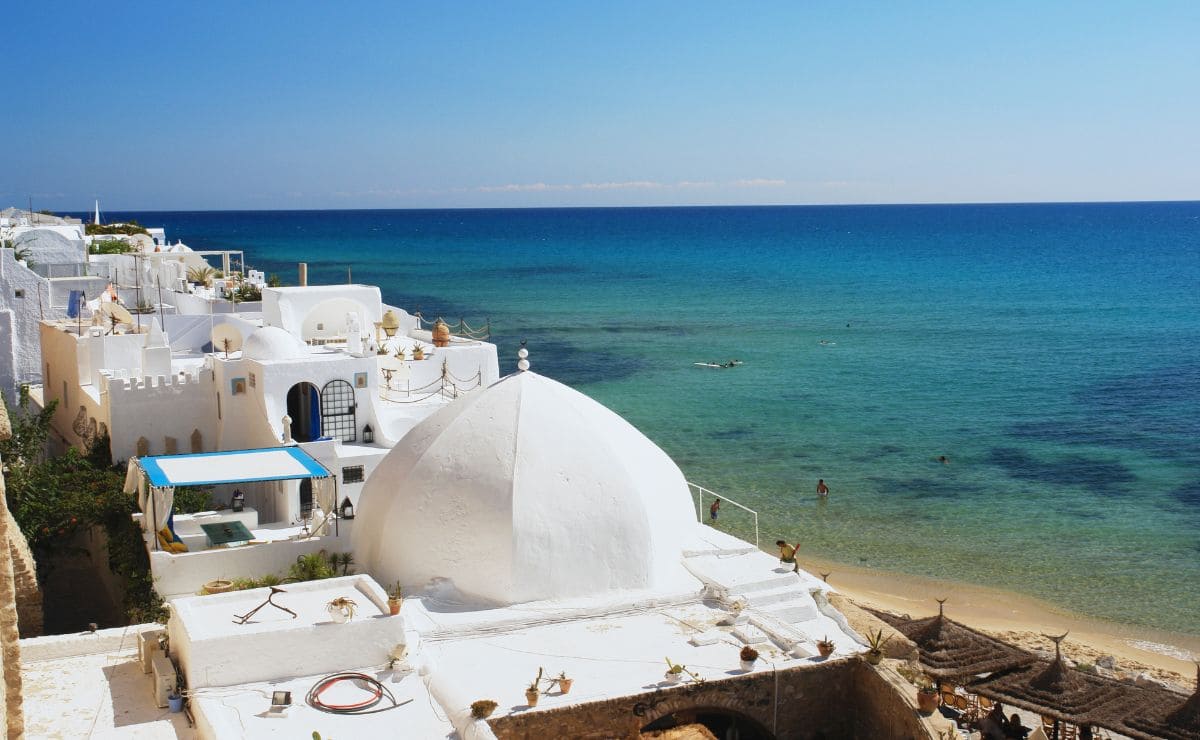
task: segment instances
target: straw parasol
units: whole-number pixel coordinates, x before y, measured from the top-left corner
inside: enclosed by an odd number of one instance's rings
[[[1127,699],[1114,706],[1105,709],[1104,726],[1133,738],[1166,738],[1170,740],[1200,740],[1200,664],[1197,668],[1197,690],[1189,697],[1162,687],[1134,687]]]
[[[943,615],[945,599],[939,599],[939,612],[936,616],[919,619],[906,619],[874,612],[916,644],[920,654],[920,662],[929,676],[951,680],[966,679],[981,674],[1006,670],[1033,663],[1038,659],[1033,654],[970,628]]]
[[[1062,658],[1061,642],[1065,635],[1054,637],[1046,636],[1056,643],[1056,655],[1053,661],[1041,661],[974,681],[966,687],[968,691],[1057,720],[1079,725],[1095,725],[1120,732],[1110,711],[1112,707],[1128,698],[1131,691],[1138,688],[1125,683],[1068,667]]]

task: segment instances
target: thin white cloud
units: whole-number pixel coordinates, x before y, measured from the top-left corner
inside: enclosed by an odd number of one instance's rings
[[[742,188],[765,187],[781,187],[787,185],[787,181],[782,179],[755,178],[753,179],[741,179],[730,183],[732,186]]]

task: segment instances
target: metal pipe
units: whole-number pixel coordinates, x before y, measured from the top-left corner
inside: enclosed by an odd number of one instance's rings
[[[307,286],[307,263],[302,262],[298,264],[299,280],[299,286]]]

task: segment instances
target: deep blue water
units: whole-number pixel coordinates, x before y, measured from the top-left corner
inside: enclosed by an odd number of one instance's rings
[[[109,213],[112,220],[132,215],[197,249],[244,248],[249,263],[295,283],[295,262],[308,261],[311,282],[344,282],[349,267],[356,281],[381,285],[386,302],[476,324],[490,320],[504,372],[513,367],[518,341],[528,339],[534,369],[576,387],[621,413],[671,454],[690,479],[760,510],[764,541],[799,539],[811,553],[850,563],[1019,589],[1088,614],[1200,635],[1200,203],[1187,203],[721,208],[266,212]],[[746,364],[731,370],[697,369],[692,362],[738,357]],[[819,476],[833,489],[827,504],[813,496]],[[745,527],[730,506],[724,524]]]

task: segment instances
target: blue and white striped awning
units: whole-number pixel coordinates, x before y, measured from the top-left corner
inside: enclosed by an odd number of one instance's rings
[[[148,478],[151,486],[160,487],[197,486],[260,481],[329,477],[331,472],[297,446],[273,448],[145,457],[138,458],[137,462]]]

